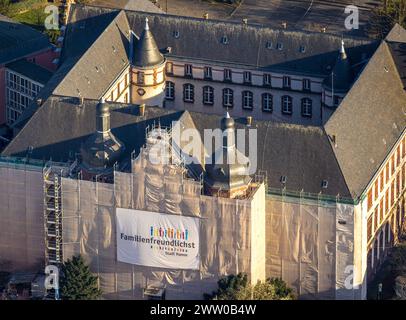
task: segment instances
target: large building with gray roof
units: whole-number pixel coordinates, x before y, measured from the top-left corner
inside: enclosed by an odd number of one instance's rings
[[[167,173],[156,167],[140,168],[138,162],[154,140],[176,140],[176,149],[189,178],[201,184],[200,210],[206,210],[206,218],[227,221],[227,211],[208,209],[208,199],[227,199],[238,208],[239,201],[252,200],[248,226],[257,228],[263,218],[264,226],[248,242],[250,263],[237,260],[244,241],[229,238],[232,248],[219,247],[213,242],[213,257],[203,248],[201,268],[197,275],[169,280],[168,275],[178,270],[165,269],[163,278],[149,276],[154,269],[132,271],[134,277],[145,279],[127,290],[135,297],[151,283],[178,298],[201,295],[200,289],[187,286],[209,278],[207,284],[223,275],[244,271],[254,280],[281,276],[300,298],[341,299],[366,299],[367,286],[405,226],[406,120],[403,52],[406,44],[406,31],[397,25],[383,41],[342,37],[327,34],[281,30],[235,23],[180,17],[156,13],[73,5],[70,12],[59,69],[52,75],[36,101],[31,104],[14,124],[15,137],[2,153],[3,165],[8,170],[26,170],[36,166],[57,175],[50,167],[65,166],[58,179],[83,180],[101,187],[105,184],[114,187],[114,202],[107,204],[114,219],[114,210],[126,203],[125,208],[170,213],[172,209],[149,206],[147,200],[173,204],[174,196],[169,192],[161,197],[152,176],[140,184],[134,181],[154,172]],[[103,292],[121,298],[118,283],[122,263],[109,253],[104,256],[89,251],[89,230],[78,230],[78,247],[71,247],[70,235],[54,239],[58,250],[46,250],[45,261],[59,263],[74,253],[83,253],[92,263],[101,259],[106,266],[114,262],[116,283],[107,285],[113,278],[101,272]],[[208,129],[245,133],[246,140],[255,132],[256,139],[242,148],[223,138],[221,147],[229,154],[249,154],[256,145],[254,160],[240,165],[212,165],[212,141],[207,145],[204,140]],[[185,141],[174,139],[177,128],[182,132],[196,132],[200,152],[195,153]],[[131,175],[131,197],[122,185],[120,173]],[[60,216],[67,215],[73,202],[62,197],[62,204],[66,200],[66,213],[61,209]],[[213,223],[213,229],[201,226],[209,239],[218,225]],[[245,166],[253,166],[256,172],[242,176]],[[181,282],[184,292],[184,296],[176,291]],[[9,251],[0,248],[0,260]],[[107,237],[116,245],[113,231]],[[235,223],[239,233],[244,224]],[[256,240],[260,249],[252,249]],[[24,263],[20,261],[14,265],[20,268]],[[145,186],[153,184],[152,192]],[[354,280],[348,285],[348,275]]]

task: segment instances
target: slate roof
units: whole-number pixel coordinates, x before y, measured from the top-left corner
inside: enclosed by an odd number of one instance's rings
[[[30,54],[43,51],[52,47],[47,36],[36,30],[28,26],[12,20],[0,14],[0,65],[17,60]]]
[[[303,192],[316,194],[320,192],[325,195],[346,197],[350,197],[346,184],[336,160],[332,149],[323,128],[317,127],[287,124],[265,121],[254,121],[251,129],[257,129],[257,145],[258,149],[257,160],[257,172],[266,171],[269,188],[281,189],[286,186],[287,190],[298,192]],[[189,112],[195,126],[202,136],[205,129],[214,129],[220,127],[221,116],[194,112]],[[245,119],[235,119],[236,129],[247,128]],[[322,180],[328,180],[328,189],[322,189]],[[281,182],[282,175],[287,177],[285,186]],[[244,153],[248,156],[248,149]],[[246,141],[249,142],[247,134]]]
[[[125,0],[126,4],[124,8],[127,10],[132,10],[148,12],[163,13],[165,12],[159,8],[150,1],[148,0]]]
[[[148,23],[148,17],[145,20],[145,25],[140,37],[137,39],[133,36],[134,42],[134,53],[132,64],[135,66],[143,68],[149,68],[155,66],[160,65],[164,63],[165,59],[159,50],[156,43],[153,35],[150,30]]]
[[[329,76],[335,64],[342,39],[334,35],[273,29],[256,26],[245,26],[241,24],[151,13],[118,10],[93,6],[76,4],[72,5],[61,58],[61,65],[41,94],[44,101],[50,94],[83,97],[91,99],[99,99],[118,75],[129,62],[129,28],[139,35],[144,28],[145,18],[149,18],[149,24],[159,49],[171,47],[173,51],[167,56],[200,60],[208,60],[212,63],[235,64],[277,71],[287,70],[292,73],[302,73],[312,75]],[[367,59],[375,50],[377,43],[366,39],[344,38],[348,55],[354,67],[354,75],[363,66],[357,62]],[[15,128],[21,128],[37,108],[34,104],[28,108],[14,125]],[[229,44],[221,44],[222,36],[227,36]],[[174,37],[174,31],[179,31],[179,39]],[[275,49],[278,43],[282,44],[282,50]],[[272,49],[267,49],[266,43],[272,43]]]
[[[136,32],[142,29],[144,18],[148,17],[151,30],[159,47],[163,49],[171,47],[171,53],[166,56],[233,64],[279,71],[287,70],[298,73],[306,73],[324,76],[330,73],[337,57],[337,53],[341,46],[341,37],[324,33],[292,31],[281,29],[274,29],[253,25],[244,25],[240,23],[235,23],[186,17],[130,11],[126,11],[130,26]],[[359,62],[363,54],[370,56],[376,47],[376,42],[367,39],[353,38],[344,38],[349,55],[355,63]],[[227,38],[227,45],[222,42],[223,36]],[[282,46],[281,50],[277,48],[278,44]],[[173,35],[178,32],[178,39]],[[266,45],[272,46],[269,50]]]
[[[325,125],[325,130],[330,137],[335,137],[336,145],[331,142],[335,154],[351,194],[355,198],[360,197],[406,127],[406,94],[395,63],[392,57],[390,48],[387,42],[383,41],[378,49],[339,106]]]
[[[80,152],[80,147],[96,130],[96,108],[99,101],[86,99],[84,105],[80,105],[79,99],[68,97],[51,96],[35,113],[23,128],[1,154],[8,156],[26,157],[28,148],[33,147],[31,158],[42,160],[66,161],[75,159],[75,154]],[[135,106],[109,103],[111,110],[111,126],[113,134],[126,146],[126,154],[128,158],[133,150],[139,151],[145,142],[145,129],[155,121],[160,123],[164,126],[168,126],[175,120],[180,118],[182,112],[170,111],[160,108],[147,108],[144,117],[139,116],[139,108]]]
[[[339,194],[343,197],[350,195],[346,191],[346,186],[327,138],[322,128],[273,123],[262,121],[254,122],[254,126],[258,131],[258,169],[267,171],[269,187],[282,188],[280,181],[281,176],[287,175],[286,189],[290,190],[320,193],[335,196]],[[23,129],[4,150],[2,156],[26,157],[29,146],[33,147],[30,157],[41,160],[67,161],[75,159],[75,154],[80,152],[80,147],[96,129],[96,107],[98,102],[94,100],[85,100],[84,106],[79,105],[78,99],[51,96],[36,112]],[[202,136],[204,128],[210,128],[214,129],[220,126],[221,116],[194,112],[169,110],[153,107],[146,108],[145,116],[139,116],[139,108],[134,106],[110,103],[111,109],[111,125],[113,134],[125,144],[127,158],[134,149],[137,153],[145,141],[145,130],[147,125],[160,122],[162,126],[170,126],[173,121],[180,120],[187,128],[194,127],[198,129]],[[246,127],[243,119],[236,119],[236,129]],[[321,189],[322,180],[329,180],[329,185],[327,189]]]
[[[52,75],[52,72],[34,63],[30,62],[25,59],[22,59],[17,61],[6,65],[7,68],[27,77],[31,79],[44,85],[48,82]]]

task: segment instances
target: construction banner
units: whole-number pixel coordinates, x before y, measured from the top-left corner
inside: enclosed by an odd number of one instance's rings
[[[200,265],[199,246],[199,219],[195,218],[176,215],[172,215],[131,209],[117,208],[116,213],[117,243],[117,260],[123,262],[143,266],[176,269],[191,269],[198,270]]]

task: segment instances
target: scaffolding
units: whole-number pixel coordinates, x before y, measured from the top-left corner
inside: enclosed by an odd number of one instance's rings
[[[65,166],[56,165],[51,162],[45,164],[43,171],[44,203],[44,225],[45,247],[45,261],[46,265],[50,265],[50,264],[58,266],[63,262],[63,252],[62,247],[63,243],[62,234],[62,218],[63,214],[62,209],[62,194],[61,181],[62,177],[69,176],[70,174],[76,166],[76,162],[69,167]]]

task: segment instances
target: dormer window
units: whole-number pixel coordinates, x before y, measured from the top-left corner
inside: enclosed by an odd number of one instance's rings
[[[177,39],[181,36],[180,35],[179,30],[178,32],[177,30],[173,32],[173,37]]]
[[[204,78],[207,79],[212,79],[212,68],[210,67],[204,67]]]
[[[227,36],[223,36],[221,39],[221,43],[225,45],[227,45],[229,42],[229,40]]]
[[[328,181],[327,180],[323,180],[322,183],[322,187],[323,189],[327,189],[328,187]]]
[[[287,180],[287,176],[281,176],[280,181],[282,184],[286,184]]]
[[[283,44],[281,43],[277,43],[276,49],[277,47],[278,50],[282,50],[283,48]]]
[[[302,45],[302,47],[301,45],[299,50],[301,53],[305,53],[306,51],[306,47]]]

